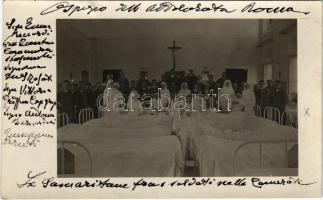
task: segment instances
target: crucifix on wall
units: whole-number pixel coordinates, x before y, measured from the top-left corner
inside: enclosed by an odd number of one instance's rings
[[[176,46],[176,42],[174,39],[173,44],[173,45],[168,47],[169,51],[170,49],[172,53],[173,67],[173,71],[175,71],[176,67],[176,59],[175,55],[176,51],[182,49],[182,47],[178,46]]]

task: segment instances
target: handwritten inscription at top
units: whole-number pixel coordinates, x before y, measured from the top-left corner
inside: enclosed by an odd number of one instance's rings
[[[142,3],[127,3],[123,2],[119,4],[117,8],[113,10],[109,10],[107,6],[103,6],[83,5],[81,6],[74,3],[70,3],[66,1],[62,1],[54,4],[40,12],[40,15],[46,15],[57,12],[71,16],[77,13],[84,14],[96,14],[108,12],[124,12],[133,13],[141,11],[149,13],[156,12],[164,13],[168,12],[185,13],[203,13],[207,12],[218,13],[224,13],[229,14],[233,13],[252,14],[275,14],[294,13],[296,14],[307,15],[311,13],[308,11],[297,10],[297,9],[291,6],[259,6],[256,2],[248,3],[241,7],[233,8],[229,8],[224,5],[226,4],[218,3],[202,3],[190,4],[188,5],[182,2],[172,2],[168,1],[159,3],[154,3],[144,7]]]
[[[56,123],[54,114],[56,105],[56,100],[52,98],[53,74],[49,73],[48,67],[44,64],[53,59],[55,55],[54,51],[55,43],[49,38],[53,32],[53,27],[49,24],[36,23],[34,18],[30,17],[22,21],[12,18],[5,22],[5,33],[4,40],[2,44],[3,48],[4,69],[4,79],[2,100],[4,104],[3,114],[6,126],[2,143],[20,147],[36,146],[40,141],[40,136],[52,139],[52,135],[38,131],[42,125],[55,125]],[[26,132],[21,131],[17,133],[18,127],[34,127],[39,125],[39,128],[31,129]]]

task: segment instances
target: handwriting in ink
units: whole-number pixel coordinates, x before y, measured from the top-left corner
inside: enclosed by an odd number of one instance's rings
[[[16,63],[20,64],[24,61],[37,61],[43,59],[52,59],[54,55],[53,54],[51,55],[47,52],[45,52],[40,55],[33,56],[31,55],[32,56],[24,55],[18,55],[20,56],[14,55],[10,55],[7,57],[5,59],[6,62],[18,62]]]
[[[56,181],[54,177],[49,177],[51,178],[47,178],[42,181],[42,187],[45,188],[51,187],[54,188],[112,188],[127,189],[129,188],[128,184],[113,183],[110,179],[102,180],[89,181],[89,180],[80,181],[72,182],[62,182]]]
[[[39,143],[41,138],[48,138],[52,139],[53,137],[52,135],[44,133],[38,132],[39,133],[35,132],[31,131],[32,132],[12,132],[12,128],[9,128],[4,130],[4,135],[3,144],[10,144],[14,146],[23,147],[36,147],[37,143]]]
[[[69,180],[56,179],[55,177],[43,177],[46,171],[39,173],[34,173],[33,174],[31,170],[27,175],[27,179],[21,183],[16,185],[18,188],[27,187],[31,187],[56,188],[58,189],[63,188],[99,188],[103,189],[108,188],[123,189],[128,189],[132,191],[137,190],[141,188],[154,188],[163,189],[171,187],[211,187],[243,187],[249,184],[254,187],[261,188],[267,185],[279,185],[283,186],[287,185],[294,184],[305,186],[311,185],[317,182],[305,182],[299,178],[294,177],[286,178],[278,178],[270,180],[261,180],[261,178],[238,178],[234,180],[230,179],[230,180],[223,179],[218,180],[214,178],[207,177],[201,178],[188,178],[184,179],[180,178],[176,180],[159,180],[158,182],[150,180],[146,180],[142,178],[131,183],[117,183],[110,179],[82,179],[81,181]]]
[[[117,11],[127,12],[137,12],[139,9],[141,5],[141,3],[137,4],[133,4],[129,6],[123,3],[121,3],[119,8],[118,8],[114,11],[119,12]]]
[[[10,64],[5,65],[4,68],[5,71],[10,71],[10,73],[12,73],[16,71],[23,71],[28,70],[28,71],[36,69],[43,69],[47,67],[43,65],[24,65],[23,67],[19,66],[14,66],[9,63]]]
[[[53,82],[53,74],[46,68],[49,66],[42,64],[53,59],[55,55],[54,43],[52,35],[53,29],[51,24],[40,23],[32,17],[21,19],[12,18],[5,22],[6,35],[2,44],[3,48],[4,62],[4,83],[2,99],[4,104],[3,114],[6,126],[2,143],[8,145],[21,148],[34,147],[46,138],[53,139],[52,133],[44,133],[40,132],[39,126],[56,126],[56,120],[55,113],[56,101],[49,84]],[[19,126],[23,126],[36,127],[33,129],[28,129],[28,132],[23,131]],[[31,180],[27,186],[33,185]]]
[[[56,124],[56,120],[55,118],[53,119],[44,118],[41,120],[36,121],[34,120],[32,121],[28,119],[22,119],[19,117],[12,119],[12,123],[17,126],[20,125],[32,127],[36,126],[45,125],[54,125]]]
[[[241,11],[241,13],[247,12],[250,13],[285,13],[293,12],[294,13],[298,13],[306,15],[307,15],[311,12],[305,11],[300,11],[296,10],[292,7],[256,7],[256,2],[253,2],[244,7]]]
[[[232,9],[232,10],[229,9],[224,7],[224,5],[218,5],[214,3],[213,2],[211,6],[202,6],[202,4],[200,3],[198,3],[194,6],[187,6],[184,4],[182,4],[178,6],[174,3],[170,2],[163,2],[159,4],[154,4],[150,6],[146,9],[146,12],[162,12],[160,11],[166,12],[170,11],[174,12],[176,11],[185,13],[186,12],[192,12],[190,11],[199,12],[220,12],[231,13],[235,11],[236,11],[236,9]]]
[[[20,184],[17,183],[17,187],[19,188],[26,187],[36,187],[36,183],[34,179],[46,173],[46,171],[44,171],[40,173],[34,175],[30,175],[32,174],[32,171],[29,171],[27,175],[27,180],[24,182]]]
[[[40,82],[52,82],[52,74],[42,73],[36,75],[33,73],[26,72],[18,74],[16,74],[11,71],[12,72],[6,73],[4,74],[5,78],[5,80],[14,79],[18,79],[22,81],[23,82],[27,82],[31,84],[36,84],[36,86],[38,86],[42,83]]]
[[[305,186],[308,185],[316,184],[318,182],[310,182],[306,183],[302,180],[299,178],[290,177],[289,179],[282,178],[280,179],[267,181],[263,181],[259,178],[252,178],[251,181],[253,187],[258,188],[263,188],[264,186],[273,185],[281,185],[281,186],[294,184],[301,185]]]
[[[78,6],[74,4],[70,4],[69,2],[58,2],[60,3],[55,3],[55,4],[47,8],[40,13],[41,15],[45,15],[58,11],[60,11],[64,13],[67,13],[68,16],[70,16],[75,13],[81,12],[85,12],[86,14],[90,14],[100,12],[107,10],[107,7],[103,6],[104,7],[98,7],[90,5],[84,6]]]
[[[165,186],[166,182],[164,181],[160,183],[148,182],[143,179],[140,179],[140,180],[133,183],[132,191],[133,190],[137,189],[136,188],[141,186],[142,187],[159,187],[161,188]]]
[[[26,30],[31,29],[51,29],[51,25],[43,24],[37,24],[33,23],[33,19],[34,18],[31,17],[27,18],[25,28]]]

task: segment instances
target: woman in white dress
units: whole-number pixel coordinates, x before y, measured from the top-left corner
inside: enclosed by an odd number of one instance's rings
[[[177,104],[176,106],[178,110],[179,107],[182,111],[184,107],[187,111],[188,109],[188,100],[191,94],[191,92],[188,88],[188,84],[185,82],[184,81],[181,85],[181,89],[179,91],[177,95],[177,97],[176,101],[181,101],[181,102],[180,104]],[[184,102],[186,103],[182,103],[183,102]]]
[[[185,82],[184,81],[181,85],[181,88],[179,92],[178,91],[178,95],[184,96],[187,97],[192,94],[191,93],[191,92],[188,88],[188,84]]]
[[[132,90],[134,91],[131,91],[128,99],[127,108],[129,113],[133,113],[131,112],[137,113],[142,111],[140,99],[139,101],[138,97],[139,95],[137,91],[136,90]]]
[[[253,111],[255,104],[255,95],[250,86],[248,83],[245,83],[244,85],[244,89],[242,93],[242,97],[244,106],[244,110],[245,112],[250,114],[254,113],[254,109]]]
[[[192,99],[191,106],[192,110],[199,111],[206,111],[206,98],[203,93],[201,89],[199,88],[197,91],[197,92],[196,96],[193,96]]]
[[[166,108],[168,108],[168,104],[170,103],[171,99],[170,93],[167,87],[167,84],[165,82],[161,82],[160,97],[160,103],[161,109]]]
[[[232,107],[232,102],[235,101],[236,98],[235,93],[232,87],[231,81],[229,80],[225,80],[225,81],[222,88],[220,92],[220,107],[222,112],[227,112],[231,111]]]
[[[110,103],[111,105],[111,94],[110,96],[111,92],[112,86],[114,82],[113,80],[109,79],[107,82],[106,87],[104,91],[103,105],[106,107],[111,108]]]
[[[107,110],[106,108],[104,114],[105,116],[108,112],[121,111],[118,109],[121,109],[125,107],[125,105],[117,104],[119,105],[114,105],[115,102],[122,102],[120,101],[123,96],[121,91],[117,89],[119,86],[119,84],[114,82],[113,80],[108,80],[107,83],[106,87],[104,91],[104,95],[103,102],[104,106],[106,106]]]
[[[290,125],[294,127],[297,127],[297,108],[298,110],[297,101],[297,94],[295,93],[290,93],[288,96],[288,102],[285,108],[285,114],[282,123],[285,124]]]

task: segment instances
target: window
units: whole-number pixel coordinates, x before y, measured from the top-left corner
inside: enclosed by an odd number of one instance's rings
[[[272,80],[272,64],[265,64],[264,67],[264,81],[271,80]]]
[[[288,85],[289,93],[297,93],[297,57],[295,56],[293,57],[291,57],[289,61],[289,80]]]

